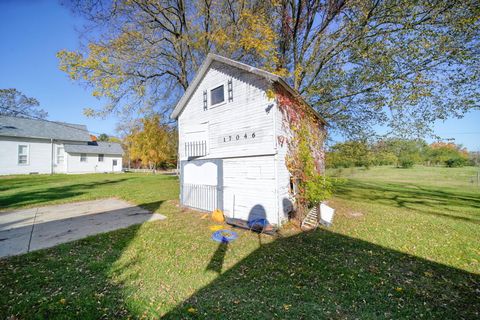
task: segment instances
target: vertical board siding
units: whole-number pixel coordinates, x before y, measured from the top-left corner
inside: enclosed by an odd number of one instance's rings
[[[194,157],[198,157],[207,155],[207,141],[192,141],[188,142],[185,142],[185,154],[187,158]]]
[[[209,185],[189,184],[183,184],[182,189],[182,193],[181,197],[182,201],[182,205],[192,208],[204,211],[213,211],[217,209],[218,203],[218,187]]]

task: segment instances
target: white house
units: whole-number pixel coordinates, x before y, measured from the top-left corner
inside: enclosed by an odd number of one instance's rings
[[[0,116],[0,175],[15,174],[23,174],[78,173],[113,172],[122,172],[122,157],[123,151],[121,145],[117,143],[92,141],[91,137],[85,125],[82,125],[7,116]]]
[[[304,111],[314,117],[315,125],[324,132],[325,123],[286,82],[276,75],[221,56],[210,54],[203,63],[196,76],[174,109],[171,117],[178,120],[180,173],[181,181],[180,201],[182,205],[200,210],[211,211],[215,209],[221,209],[227,218],[246,220],[265,218],[271,225],[279,225],[285,220],[292,209],[294,186],[286,161],[288,145],[285,140],[292,136],[288,115],[281,109],[277,94],[281,92],[306,108]],[[322,167],[324,155],[322,144],[316,154]]]

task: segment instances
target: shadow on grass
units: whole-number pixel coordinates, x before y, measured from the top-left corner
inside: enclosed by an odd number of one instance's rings
[[[148,311],[147,317],[164,317],[170,319],[200,318],[205,319],[266,319],[279,318],[300,319],[333,318],[343,319],[402,318],[478,318],[479,305],[480,276],[335,233],[322,230],[285,237],[261,246],[229,269],[222,272],[223,248],[217,248],[208,267],[218,273],[217,278],[179,303],[167,299],[156,301],[147,299],[142,291],[142,283],[149,278],[158,291],[166,291],[165,287],[177,288],[173,279],[166,283],[159,282],[166,279],[142,275],[144,265],[155,263],[162,266],[162,259],[151,262],[159,256],[141,246],[135,239],[139,226],[129,228],[89,238],[54,248],[0,261],[0,318],[68,318],[85,319],[142,317]],[[198,277],[187,270],[177,270],[182,277]],[[166,305],[167,314],[155,313],[157,305]],[[233,241],[229,246],[231,251],[240,250]],[[152,207],[160,204],[145,204],[141,207]],[[183,290],[178,296],[189,296]]]
[[[479,316],[480,300],[478,293],[480,289],[480,276],[388,249],[366,242],[323,230],[318,230],[281,239],[262,246],[209,284],[175,307],[165,318],[172,319],[188,318],[217,319],[265,319],[280,318],[301,319],[336,318],[340,319],[393,318],[474,318]],[[190,307],[196,311],[189,312]]]
[[[220,242],[218,246],[211,259],[206,269],[206,271],[212,271],[221,274],[223,267],[224,260],[228,249],[228,242]]]
[[[124,216],[126,220],[142,223],[149,219],[147,215],[139,215],[119,209],[85,216],[75,217],[63,220],[43,222],[35,225],[35,228],[44,230],[55,228],[56,224],[60,225],[65,229],[77,227],[85,231],[99,228],[100,223],[108,223],[109,218],[115,220],[114,224],[123,229],[113,232],[103,233],[79,240],[58,245],[52,248],[31,252],[27,254],[0,259],[0,319],[34,318],[41,319],[98,319],[103,318],[120,319],[136,316],[137,311],[128,309],[125,303],[127,296],[124,289],[125,279],[111,280],[128,269],[130,279],[139,276],[136,266],[142,262],[137,253],[119,264],[120,259],[137,234],[141,224],[126,227],[127,221],[121,221]],[[140,204],[142,208],[159,209],[163,201]],[[43,239],[37,239],[40,245]],[[20,225],[16,229],[25,228]],[[61,232],[60,237],[66,235]]]
[[[87,193],[91,193],[93,189],[99,188],[108,185],[118,184],[132,178],[121,178],[121,179],[97,181],[82,183],[64,185],[46,188],[42,188],[41,190],[30,190],[22,192],[19,192],[8,195],[0,195],[0,209],[3,209],[11,207],[19,207],[27,205],[31,206],[58,200],[66,199]],[[19,182],[21,187],[23,184],[29,182]],[[16,188],[13,184],[10,188]]]
[[[454,207],[472,209],[480,209],[480,198],[478,195],[459,192],[453,192],[443,191],[433,188],[414,185],[408,185],[388,183],[371,183],[361,182],[354,180],[349,180],[347,183],[336,185],[335,195],[340,198],[351,200],[358,200],[362,202],[366,201],[386,205],[417,210],[422,213],[458,220],[477,223],[480,223],[480,216],[460,216],[452,213],[456,210],[447,207]]]

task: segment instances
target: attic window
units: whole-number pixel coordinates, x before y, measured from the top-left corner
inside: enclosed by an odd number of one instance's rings
[[[224,85],[222,85],[210,90],[210,94],[211,106],[213,106],[224,102],[225,100],[224,89]]]

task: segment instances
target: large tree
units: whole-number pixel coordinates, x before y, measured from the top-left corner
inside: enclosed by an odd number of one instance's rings
[[[28,97],[21,92],[16,89],[13,88],[9,89],[0,89],[0,115],[14,116],[19,117],[31,117],[44,119],[49,115],[46,111],[39,108],[39,102],[34,98]]]
[[[93,95],[108,98],[110,102],[101,110],[85,110],[91,115],[115,112],[128,113],[133,110],[143,112],[152,110],[167,114],[193,78],[195,71],[208,52],[217,53],[261,67],[281,75],[323,115],[331,127],[351,136],[367,134],[375,125],[388,125],[394,135],[423,135],[430,132],[431,125],[435,120],[462,116],[468,111],[480,106],[479,68],[476,64],[479,58],[479,27],[480,7],[475,0],[456,1],[372,0],[269,0],[202,0],[195,2],[180,0],[71,0],[70,7],[89,21],[84,38],[84,49],[77,52],[59,51],[60,67],[72,78],[86,83],[94,88]]]
[[[176,130],[167,125],[162,123],[160,115],[157,114],[146,117],[140,120],[131,130],[124,140],[129,160],[137,161],[140,160],[143,166],[153,169],[170,164],[175,164],[176,160],[177,144],[177,137]]]

